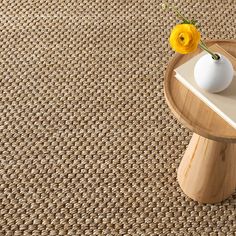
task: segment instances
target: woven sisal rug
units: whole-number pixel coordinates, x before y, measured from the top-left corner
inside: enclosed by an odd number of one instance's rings
[[[191,136],[190,132],[179,124],[171,114],[165,102],[163,94],[163,80],[166,66],[173,53],[168,44],[168,38],[171,27],[177,22],[175,15],[162,11],[158,0],[35,0],[2,0],[0,6],[0,235],[44,235],[169,235],[236,235],[236,194],[221,204],[213,205],[203,205],[193,201],[184,196],[176,180],[176,170]],[[205,38],[220,38],[229,39],[236,38],[236,0],[180,0],[176,5],[188,15],[200,19],[202,32]]]

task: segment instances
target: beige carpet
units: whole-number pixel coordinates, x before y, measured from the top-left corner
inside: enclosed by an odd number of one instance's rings
[[[191,133],[177,122],[168,109],[163,94],[163,75],[167,64],[173,53],[168,45],[168,37],[171,27],[177,22],[174,14],[162,12],[159,0],[69,0],[3,0],[0,5],[0,206],[0,235],[56,235],[202,235],[236,235],[236,195],[221,204],[213,205],[202,205],[188,199],[181,191],[176,180],[176,170],[186,147],[190,139]],[[209,38],[220,38],[231,39],[236,38],[236,0],[177,1],[178,7],[201,21],[203,36]]]

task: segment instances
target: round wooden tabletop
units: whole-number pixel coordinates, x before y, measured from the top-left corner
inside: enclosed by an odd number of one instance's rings
[[[179,121],[194,132],[204,137],[218,141],[225,142],[236,142],[236,130],[225,121],[217,114],[176,79],[174,69],[188,60],[200,52],[200,49],[194,53],[186,55],[176,54],[173,59],[169,62],[165,76],[164,87],[165,97],[168,104],[171,110]],[[236,58],[236,40],[209,40],[205,42],[210,46],[215,43],[216,43],[222,47],[228,52]],[[236,110],[236,103],[235,108]]]

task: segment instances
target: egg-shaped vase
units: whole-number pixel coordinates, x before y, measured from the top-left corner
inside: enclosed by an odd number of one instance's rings
[[[211,55],[210,54],[206,54],[201,57],[200,58],[195,65],[194,70],[194,75],[195,81],[200,88],[207,91],[211,93],[217,93],[222,91],[229,87],[232,81],[234,74],[234,70],[231,62],[224,56],[217,53],[215,54],[218,54],[220,58],[217,60],[213,59]]]

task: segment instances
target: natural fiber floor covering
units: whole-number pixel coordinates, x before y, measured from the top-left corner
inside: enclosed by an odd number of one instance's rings
[[[205,205],[189,200],[181,191],[176,180],[176,170],[191,136],[191,132],[179,124],[171,114],[163,96],[163,83],[165,67],[173,54],[167,42],[171,27],[177,22],[175,14],[162,12],[159,0],[77,0],[3,0],[0,5],[0,178],[0,235],[73,235],[236,235],[236,194],[221,204]],[[202,34],[207,38],[218,38],[231,39],[236,38],[236,0],[199,0],[185,1],[176,1],[177,6],[189,16],[193,16],[201,21]]]

